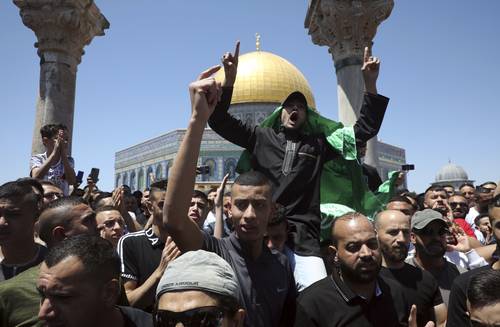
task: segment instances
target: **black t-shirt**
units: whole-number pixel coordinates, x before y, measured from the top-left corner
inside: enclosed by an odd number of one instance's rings
[[[151,275],[158,266],[160,262],[163,249],[165,244],[155,235],[152,228],[150,229],[133,233],[126,234],[119,240],[117,248],[121,261],[121,276],[125,281],[130,280],[136,281],[138,286],[142,285]],[[156,287],[152,287],[148,292],[147,296],[149,300],[142,303],[141,308],[151,312],[155,301],[155,295]]]
[[[410,306],[414,304],[417,306],[417,318],[418,326],[424,326],[429,321],[435,321],[434,307],[443,303],[438,284],[434,277],[428,272],[405,263],[404,267],[400,269],[390,269],[383,267],[380,272],[380,275],[387,278],[392,278],[401,286]]]
[[[288,259],[281,253],[269,250],[264,243],[262,254],[255,261],[246,255],[234,231],[230,236],[219,240],[204,232],[204,249],[217,254],[229,263],[235,272],[241,289],[240,300],[246,312],[245,317],[245,326],[256,327],[292,326],[295,317],[296,295],[295,283]]]
[[[490,265],[474,269],[463,274],[456,278],[453,283],[450,294],[450,298],[448,306],[447,326],[469,326],[469,318],[467,314],[467,307],[466,303],[467,299],[467,289],[470,281],[472,277],[486,270],[493,269]]]
[[[119,306],[118,307],[124,319],[124,327],[152,327],[153,325],[152,315],[148,313],[141,310],[129,307]]]
[[[298,299],[296,320],[295,327],[341,327],[345,326],[366,327],[385,327],[408,326],[408,317],[410,308],[401,288],[395,281],[389,278],[378,277],[377,281],[380,292],[367,301],[353,292],[339,277],[335,270],[333,274],[311,285],[300,294]]]

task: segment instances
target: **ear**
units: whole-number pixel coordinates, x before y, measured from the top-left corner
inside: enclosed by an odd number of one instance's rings
[[[337,255],[338,251],[336,246],[334,245],[330,245],[328,248],[328,254],[333,258],[334,262],[337,262],[338,258]]]
[[[52,233],[52,244],[55,244],[60,242],[66,238],[66,235],[64,227],[60,226],[57,226],[53,228]]]
[[[244,320],[246,313],[244,309],[239,309],[234,315],[232,318],[233,322],[233,325],[231,326],[239,327],[243,327]]]
[[[104,302],[108,307],[112,307],[116,305],[118,299],[120,294],[120,284],[118,279],[112,279],[105,284],[102,289],[102,298]]]
[[[414,232],[410,232],[410,240],[412,244],[416,244],[416,234]]]

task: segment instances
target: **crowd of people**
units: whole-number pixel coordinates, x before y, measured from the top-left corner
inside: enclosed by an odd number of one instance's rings
[[[100,190],[95,176],[89,175],[86,186],[81,190],[74,171],[74,160],[68,154],[68,130],[63,124],[44,125],[40,132],[46,152],[32,156],[29,176],[0,185],[0,326],[26,326],[206,326],[360,326],[452,326],[500,326],[500,187],[494,182],[488,181],[477,186],[467,183],[458,187],[432,185],[420,195],[401,188],[402,173],[382,184],[361,161],[366,143],[379,132],[389,100],[376,91],[380,62],[366,48],[362,68],[365,85],[364,101],[356,124],[350,128],[321,117],[309,108],[305,96],[299,92],[292,92],[261,126],[248,125],[228,113],[237,72],[239,48],[238,42],[235,51],[222,56],[225,79],[221,84],[212,77],[222,66],[209,68],[190,84],[191,114],[186,132],[167,180],[154,181],[147,190],[133,192],[124,184],[109,192]],[[196,172],[202,136],[207,123],[218,134],[245,149],[238,175],[230,187],[227,174],[220,186],[205,193],[195,188]],[[322,212],[322,205],[332,198],[347,198],[353,209],[334,216]],[[326,184],[323,176],[333,172],[348,190]],[[377,199],[381,204],[375,212],[361,201],[356,205],[355,199]]]

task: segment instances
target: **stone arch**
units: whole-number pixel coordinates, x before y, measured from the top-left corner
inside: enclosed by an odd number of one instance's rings
[[[147,168],[146,175],[146,188],[149,188],[151,184],[151,175],[153,172],[153,168],[154,167],[150,166]]]
[[[229,174],[229,180],[234,180],[236,176],[236,169],[237,163],[235,158],[229,158],[225,160],[224,165],[224,177],[228,172]]]
[[[138,182],[137,187],[138,185],[138,190],[143,191],[144,191],[145,187],[144,169],[142,168],[139,169],[138,178]]]
[[[137,188],[136,181],[136,173],[133,169],[133,171],[131,171],[129,178],[130,187],[133,193]]]

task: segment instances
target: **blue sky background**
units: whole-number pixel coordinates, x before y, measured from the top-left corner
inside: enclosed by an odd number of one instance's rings
[[[308,1],[288,0],[136,1],[129,0],[113,1],[95,1],[111,25],[105,36],[95,38],[87,48],[79,68],[77,82],[73,152],[77,169],[89,173],[91,167],[100,167],[101,189],[111,189],[114,183],[114,152],[177,128],[185,128],[190,112],[187,86],[203,69],[217,63],[222,53],[233,49],[235,40],[242,40],[241,53],[255,51],[255,32],[261,33],[261,49],[281,56],[293,63],[307,78],[313,91],[318,109],[326,116],[337,120],[336,78],[332,60],[327,48],[314,45],[304,25]],[[498,137],[500,118],[498,100],[499,80],[500,0],[471,1],[461,0],[397,0],[392,14],[379,28],[374,41],[374,54],[382,58],[378,92],[392,98],[379,137],[382,141],[404,147],[407,152],[407,162],[415,164],[416,170],[409,175],[409,188],[421,192],[432,182],[437,171],[450,160],[464,168],[472,179],[479,182],[500,179],[500,147]],[[0,183],[28,174],[39,73],[39,59],[33,46],[36,39],[33,32],[22,24],[17,7],[10,1],[0,1],[0,92],[2,104]]]

